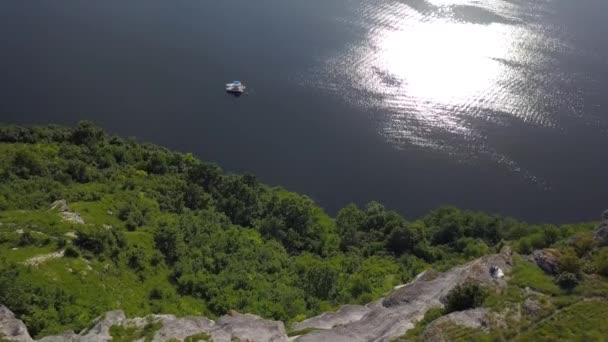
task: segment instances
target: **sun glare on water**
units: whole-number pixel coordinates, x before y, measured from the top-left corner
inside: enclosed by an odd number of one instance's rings
[[[487,132],[478,127],[506,125],[515,121],[531,125],[550,127],[554,124],[547,108],[551,103],[552,94],[546,94],[555,74],[533,74],[531,70],[537,71],[546,68],[546,52],[560,46],[556,42],[546,38],[541,29],[529,23],[522,24],[523,9],[512,3],[498,0],[473,1],[469,0],[407,0],[403,1],[385,0],[381,1],[364,1],[359,11],[363,26],[368,32],[364,40],[328,62],[324,74],[330,76],[322,82],[324,87],[337,91],[350,102],[372,108],[378,116],[379,130],[396,148],[411,146],[435,149],[469,158],[472,154],[485,155],[517,171],[519,167],[514,162],[492,148],[487,142]],[[344,91],[343,78],[347,78],[352,91]]]

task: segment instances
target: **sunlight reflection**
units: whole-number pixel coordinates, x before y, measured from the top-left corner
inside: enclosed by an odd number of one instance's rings
[[[323,72],[325,78],[319,86],[337,92],[353,103],[378,109],[381,133],[398,148],[412,145],[439,150],[452,154],[462,154],[464,160],[476,155],[483,155],[517,172],[525,173],[517,163],[493,148],[488,139],[488,126],[512,125],[514,121],[529,125],[554,127],[551,109],[575,100],[562,94],[556,84],[567,81],[564,76],[547,67],[547,57],[551,52],[561,48],[560,43],[544,35],[544,28],[529,22],[522,24],[524,16],[534,17],[534,13],[525,12],[539,9],[536,3],[526,7],[499,0],[364,0],[358,11],[362,18],[361,26],[368,32],[361,44],[354,46],[344,55],[331,59]],[[354,91],[345,91],[345,87],[352,87]],[[349,80],[349,84],[344,84],[345,75]]]

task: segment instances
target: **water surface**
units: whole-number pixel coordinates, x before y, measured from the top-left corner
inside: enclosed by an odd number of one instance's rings
[[[11,0],[0,2],[0,120],[6,122],[72,124],[82,119],[93,120],[110,131],[194,153],[233,172],[251,171],[264,181],[308,194],[331,212],[352,201],[361,204],[375,199],[411,218],[442,204],[506,214],[534,221],[569,221],[595,219],[608,204],[608,180],[603,171],[608,162],[608,125],[606,91],[608,87],[608,23],[604,19],[608,4],[600,0],[539,0],[302,0],[218,1],[190,0],[22,1]],[[251,95],[237,99],[222,93],[223,84],[236,78],[249,83]]]

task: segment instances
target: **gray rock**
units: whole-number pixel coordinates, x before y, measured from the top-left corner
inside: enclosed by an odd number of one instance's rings
[[[63,333],[64,334],[53,336],[47,336],[37,341],[39,342],[78,342],[82,338],[73,331],[67,331]]]
[[[210,332],[214,342],[228,342],[236,340],[238,341],[263,342],[267,341],[280,342],[287,342],[287,336],[283,322],[266,320],[251,314],[241,314],[234,312],[230,314],[223,316],[216,322],[215,328]]]
[[[483,257],[445,272],[423,272],[410,283],[399,288],[386,297],[364,306],[356,305],[346,305],[336,312],[322,314],[294,325],[294,329],[316,328],[320,330],[306,334],[296,338],[297,342],[318,341],[347,342],[366,341],[389,341],[400,336],[413,327],[417,321],[423,318],[427,310],[433,307],[442,307],[449,291],[456,286],[466,282],[474,282],[487,287],[505,287],[506,278],[496,279],[490,275],[490,266],[500,267],[508,275],[511,269],[511,250],[505,250],[498,254]],[[249,341],[266,341],[285,342],[289,340],[282,322],[269,320],[253,315],[234,312],[219,318],[216,322],[203,317],[189,317],[177,318],[172,315],[152,315],[146,318],[135,318],[127,319],[123,311],[111,311],[95,320],[91,328],[82,331],[79,335],[69,331],[61,335],[45,337],[40,341],[49,342],[106,342],[111,340],[110,329],[114,325],[143,327],[152,320],[160,322],[161,326],[153,338],[154,342],[168,341],[172,339],[182,340],[189,336],[205,332],[212,337],[214,342]],[[0,310],[0,331],[9,336],[17,336],[17,341],[32,341],[21,321],[15,320],[12,313]],[[453,315],[453,319],[461,324],[469,324],[476,316],[468,314]]]
[[[104,315],[99,317],[94,321],[95,323],[92,328],[86,329],[82,332],[79,335],[78,341],[101,342],[111,341],[110,328],[115,325],[121,325],[126,323],[126,316],[122,310],[116,310],[108,312]]]
[[[453,324],[475,329],[486,329],[489,325],[488,314],[490,310],[483,308],[474,309],[450,313],[450,314],[443,316],[430,323],[425,330],[423,334],[423,341],[449,341],[453,339],[453,336],[447,335],[445,327]]]
[[[60,214],[59,214],[62,218],[64,220],[72,223],[79,224],[83,224],[85,223],[80,214],[72,212],[60,212]]]
[[[172,337],[179,340],[183,340],[187,337],[203,332],[208,333],[215,326],[215,322],[204,317],[190,317],[176,318],[173,316],[167,316],[162,322],[163,326],[156,334],[154,337],[153,342],[169,341]]]
[[[500,267],[506,274],[510,273],[512,261],[510,249],[505,249],[501,253],[484,257],[442,273],[436,273],[422,274],[413,281],[393,292],[379,303],[383,305],[368,305],[369,311],[363,314],[361,318],[342,325],[335,325],[329,329],[312,332],[296,339],[297,342],[324,341],[340,342],[373,341],[388,341],[403,335],[408,330],[414,327],[415,323],[424,317],[427,310],[433,307],[443,307],[446,295],[456,286],[468,282],[474,282],[486,287],[506,287],[506,278],[494,279],[490,273],[490,266]],[[317,328],[326,327],[334,322],[335,316],[325,314],[304,322],[316,322],[307,326]],[[324,316],[329,321],[323,321]]]
[[[52,203],[49,210],[57,210],[61,218],[66,221],[78,224],[84,224],[84,220],[82,218],[78,213],[72,212],[70,210],[65,199],[61,199],[56,201]]]
[[[301,330],[309,328],[324,329],[330,329],[335,326],[347,324],[361,319],[364,315],[368,313],[371,309],[366,306],[356,305],[344,305],[336,312],[323,313],[322,315],[310,318],[295,324],[292,327],[293,330]]]
[[[542,308],[541,304],[538,300],[530,298],[527,298],[524,302],[523,306],[527,314],[531,316],[535,316],[539,315],[540,312],[541,314]]]
[[[58,200],[52,203],[49,210],[57,210],[60,212],[65,212],[69,211],[69,208],[65,199],[60,199],[62,200]]]
[[[532,255],[532,259],[537,266],[539,266],[542,270],[551,275],[555,275],[558,271],[558,266],[559,256],[557,251],[552,249],[545,249],[541,250],[535,250]]]
[[[0,337],[11,341],[28,342],[33,341],[24,323],[20,320],[16,319],[14,313],[4,306],[0,304]]]

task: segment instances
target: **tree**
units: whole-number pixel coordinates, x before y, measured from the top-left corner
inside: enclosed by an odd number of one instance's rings
[[[171,265],[178,261],[181,256],[185,254],[186,247],[182,233],[178,229],[177,227],[170,225],[164,225],[158,230],[156,232],[154,236],[155,247],[162,252],[165,257],[166,262]]]
[[[334,299],[337,293],[336,288],[339,272],[330,265],[324,264],[322,266],[309,268],[305,276],[305,287],[309,293],[313,296],[323,300],[329,300]]]
[[[347,251],[358,246],[360,242],[358,238],[358,231],[360,230],[360,226],[363,222],[365,218],[365,214],[354,204],[349,204],[338,212],[336,219],[336,228],[341,240],[340,245],[340,249],[343,251]]]
[[[314,211],[314,204],[308,197],[290,194],[289,196],[282,198],[275,196],[268,203],[265,217],[259,225],[260,232],[264,238],[269,239],[273,238],[282,243],[290,254],[298,254],[305,251],[319,254],[322,250],[324,241],[327,237],[325,232],[315,216]]]
[[[43,165],[43,161],[39,156],[32,152],[24,149],[19,149],[15,154],[13,161],[13,173],[22,178],[29,178],[35,176],[44,176],[47,171]]]
[[[414,247],[419,241],[414,230],[407,226],[401,226],[393,229],[390,234],[387,241],[387,245],[388,249],[398,256],[406,252],[412,251]]]
[[[105,136],[105,132],[100,128],[95,126],[92,122],[86,121],[81,121],[76,129],[72,132],[72,142],[77,145],[83,145],[87,146],[91,148],[103,140]]]

